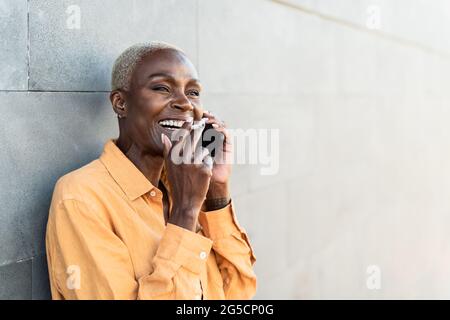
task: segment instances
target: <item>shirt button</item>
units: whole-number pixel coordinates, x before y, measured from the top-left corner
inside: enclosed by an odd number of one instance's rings
[[[207,256],[206,252],[205,251],[201,251],[203,252],[200,252],[200,258],[201,260],[205,260]]]
[[[150,193],[150,197],[151,195],[152,197],[156,196],[156,193],[153,189]]]

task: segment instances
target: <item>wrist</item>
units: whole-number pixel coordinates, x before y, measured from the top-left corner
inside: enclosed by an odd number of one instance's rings
[[[211,183],[210,187],[207,194],[206,198],[203,204],[202,211],[212,211],[221,209],[225,207],[230,203],[231,199],[229,191],[228,183],[223,184]]]
[[[206,212],[211,211],[219,210],[224,208],[230,204],[231,199],[229,198],[216,198],[212,199],[209,199],[205,200],[202,210]]]
[[[230,198],[229,190],[229,186],[228,183],[216,183],[212,182],[209,187],[206,197],[206,200],[216,199],[223,198]]]
[[[167,222],[189,230],[194,231],[196,224],[198,214],[199,210],[189,209],[173,208],[171,212],[170,216]]]

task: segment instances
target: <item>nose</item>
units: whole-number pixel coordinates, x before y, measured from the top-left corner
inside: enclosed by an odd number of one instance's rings
[[[186,112],[191,113],[191,114],[196,122],[197,121],[201,119],[203,114],[203,110],[200,104],[198,105],[193,105],[191,101],[183,94],[181,94],[172,102],[171,107],[178,110],[182,112]]]
[[[183,94],[181,94],[176,97],[176,99],[172,102],[171,107],[173,108],[183,112],[192,112],[194,109],[194,107],[189,99]]]

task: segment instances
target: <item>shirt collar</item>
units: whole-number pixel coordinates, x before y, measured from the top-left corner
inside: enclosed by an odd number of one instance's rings
[[[124,154],[116,145],[116,139],[110,139],[105,143],[103,151],[100,157],[100,160],[104,165],[113,178],[125,193],[131,200],[134,200],[155,188],[152,184],[142,173]]]

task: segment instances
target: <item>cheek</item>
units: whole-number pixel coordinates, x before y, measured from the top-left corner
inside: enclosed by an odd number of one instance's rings
[[[195,110],[200,113],[203,114],[204,109],[200,100],[198,98],[196,101],[192,101],[192,105],[193,105]]]
[[[132,114],[132,118],[133,118],[130,129],[135,132],[136,137],[139,139],[143,139],[148,142],[148,135],[157,128],[153,128],[155,125],[154,118],[155,120],[153,109],[147,106],[140,105],[138,110]]]
[[[147,94],[148,95],[142,95],[137,102],[137,111],[135,115],[138,125],[148,127],[153,124],[154,119],[156,119],[167,103],[167,102],[162,99],[160,96]]]
[[[155,150],[155,148],[159,148],[159,146],[161,139],[158,124],[154,121],[144,116],[137,118],[135,124],[136,124],[134,129],[136,138],[145,149],[150,148],[151,150]]]
[[[149,119],[151,119],[157,116],[160,112],[164,110],[165,106],[169,103],[167,98],[160,95],[154,94],[150,94],[144,99],[142,99],[141,104],[142,116],[144,116]]]
[[[167,98],[162,95],[157,93],[150,89],[144,87],[139,90],[136,90],[134,93],[133,99],[137,105],[139,105],[141,111],[145,111],[146,112],[151,109],[156,109],[161,106],[165,104],[164,103],[166,99]]]

